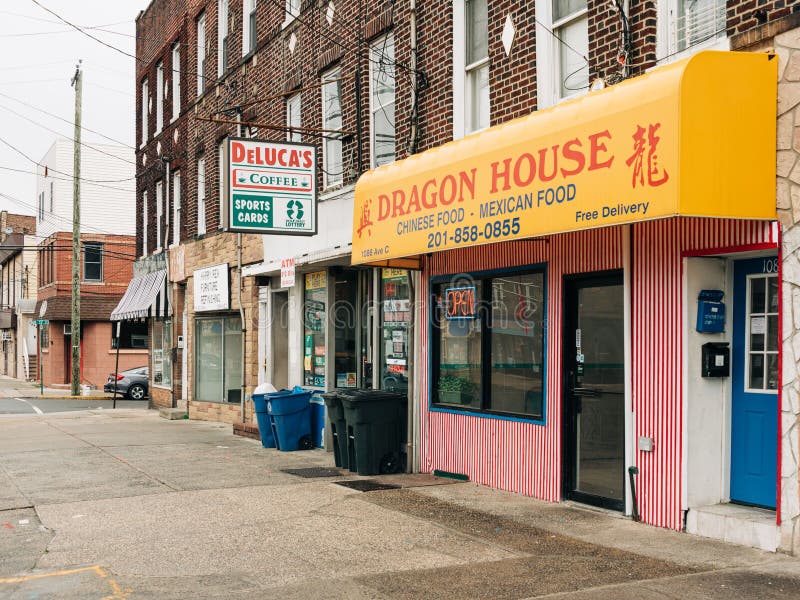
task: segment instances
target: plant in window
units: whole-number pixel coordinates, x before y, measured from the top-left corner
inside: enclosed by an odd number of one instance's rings
[[[463,378],[452,376],[443,376],[438,381],[439,402],[449,404],[470,404],[475,397],[477,390],[477,386],[472,382]]]

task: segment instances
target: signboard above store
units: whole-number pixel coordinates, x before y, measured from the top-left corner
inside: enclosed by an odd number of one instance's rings
[[[228,263],[217,265],[193,271],[193,280],[194,308],[195,312],[228,310],[230,306]]]
[[[352,263],[414,268],[412,259],[432,252],[673,216],[776,219],[774,167],[777,63],[766,53],[700,52],[692,57],[610,87],[506,123],[364,174],[355,188]]]
[[[225,196],[227,221],[226,230],[233,232],[290,235],[315,235],[317,226],[316,150],[314,145],[265,141],[252,139],[230,138],[227,146],[228,184]]]

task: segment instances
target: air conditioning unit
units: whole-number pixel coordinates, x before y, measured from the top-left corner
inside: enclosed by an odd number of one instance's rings
[[[141,335],[131,334],[131,348],[140,349],[146,349],[148,346],[148,339],[147,335]]]

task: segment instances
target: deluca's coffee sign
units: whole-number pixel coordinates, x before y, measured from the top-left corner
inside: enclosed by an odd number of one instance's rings
[[[261,140],[230,138],[227,147],[227,159],[228,169],[226,201],[227,230],[232,232],[278,234],[314,235],[316,231],[316,154],[314,146],[301,144],[268,142]]]

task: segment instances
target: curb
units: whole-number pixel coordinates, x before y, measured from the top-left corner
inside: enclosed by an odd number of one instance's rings
[[[79,395],[75,396],[69,395],[58,396],[52,395],[37,395],[33,396],[28,397],[40,400],[42,399],[65,400],[77,400],[75,399],[88,400],[98,401],[107,400],[111,400],[114,398],[111,396],[85,396]]]

